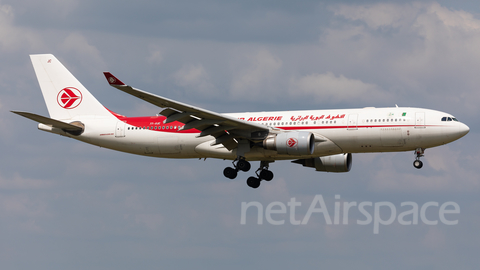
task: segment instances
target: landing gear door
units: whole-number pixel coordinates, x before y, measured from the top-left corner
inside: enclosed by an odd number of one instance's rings
[[[126,123],[121,121],[118,121],[116,125],[115,133],[115,137],[125,137],[125,127]]]
[[[348,117],[348,121],[347,130],[355,130],[359,129],[357,127],[358,114],[350,114]]]
[[[415,115],[415,128],[425,128],[425,113],[423,112],[417,112]]]

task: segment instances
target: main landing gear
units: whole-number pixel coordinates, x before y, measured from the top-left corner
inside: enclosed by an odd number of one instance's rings
[[[424,156],[424,153],[425,149],[423,148],[417,148],[415,151],[416,159],[413,163],[413,166],[418,169],[422,168],[423,167],[423,163],[420,159],[420,157]]]
[[[236,178],[239,170],[245,171],[245,172],[249,171],[251,167],[250,163],[243,158],[241,158],[234,160],[232,163],[234,167],[235,168],[230,167],[226,167],[224,170],[224,176],[230,179],[232,179]],[[236,163],[234,162],[237,161]]]
[[[259,188],[261,180],[269,181],[273,179],[274,175],[269,169],[268,171],[269,162],[261,161],[259,169],[255,173],[257,177],[252,176],[248,178],[246,182],[248,186],[254,188]],[[225,177],[232,179],[236,178],[239,170],[244,171],[249,171],[251,167],[250,163],[241,156],[232,162],[234,167],[226,167],[223,172]]]

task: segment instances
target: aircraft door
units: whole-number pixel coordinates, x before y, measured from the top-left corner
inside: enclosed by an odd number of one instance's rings
[[[425,128],[425,113],[423,112],[417,112],[415,115],[415,128]]]
[[[358,114],[350,114],[348,117],[347,131],[348,130],[357,130],[358,128],[357,126]]]
[[[115,137],[125,137],[125,129],[126,123],[121,121],[118,121],[116,125],[115,133]]]

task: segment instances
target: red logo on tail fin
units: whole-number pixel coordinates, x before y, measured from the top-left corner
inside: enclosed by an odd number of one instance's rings
[[[58,93],[57,97],[57,101],[59,105],[63,108],[68,109],[72,109],[76,107],[80,104],[82,100],[82,96],[81,92],[77,89],[73,87],[68,87],[63,89]]]

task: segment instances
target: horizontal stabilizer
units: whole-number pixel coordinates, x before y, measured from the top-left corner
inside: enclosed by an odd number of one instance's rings
[[[84,128],[83,127],[74,125],[57,120],[28,112],[12,111],[11,112],[27,118],[42,124],[48,125],[57,128],[61,129],[70,133],[75,133],[82,132]]]

